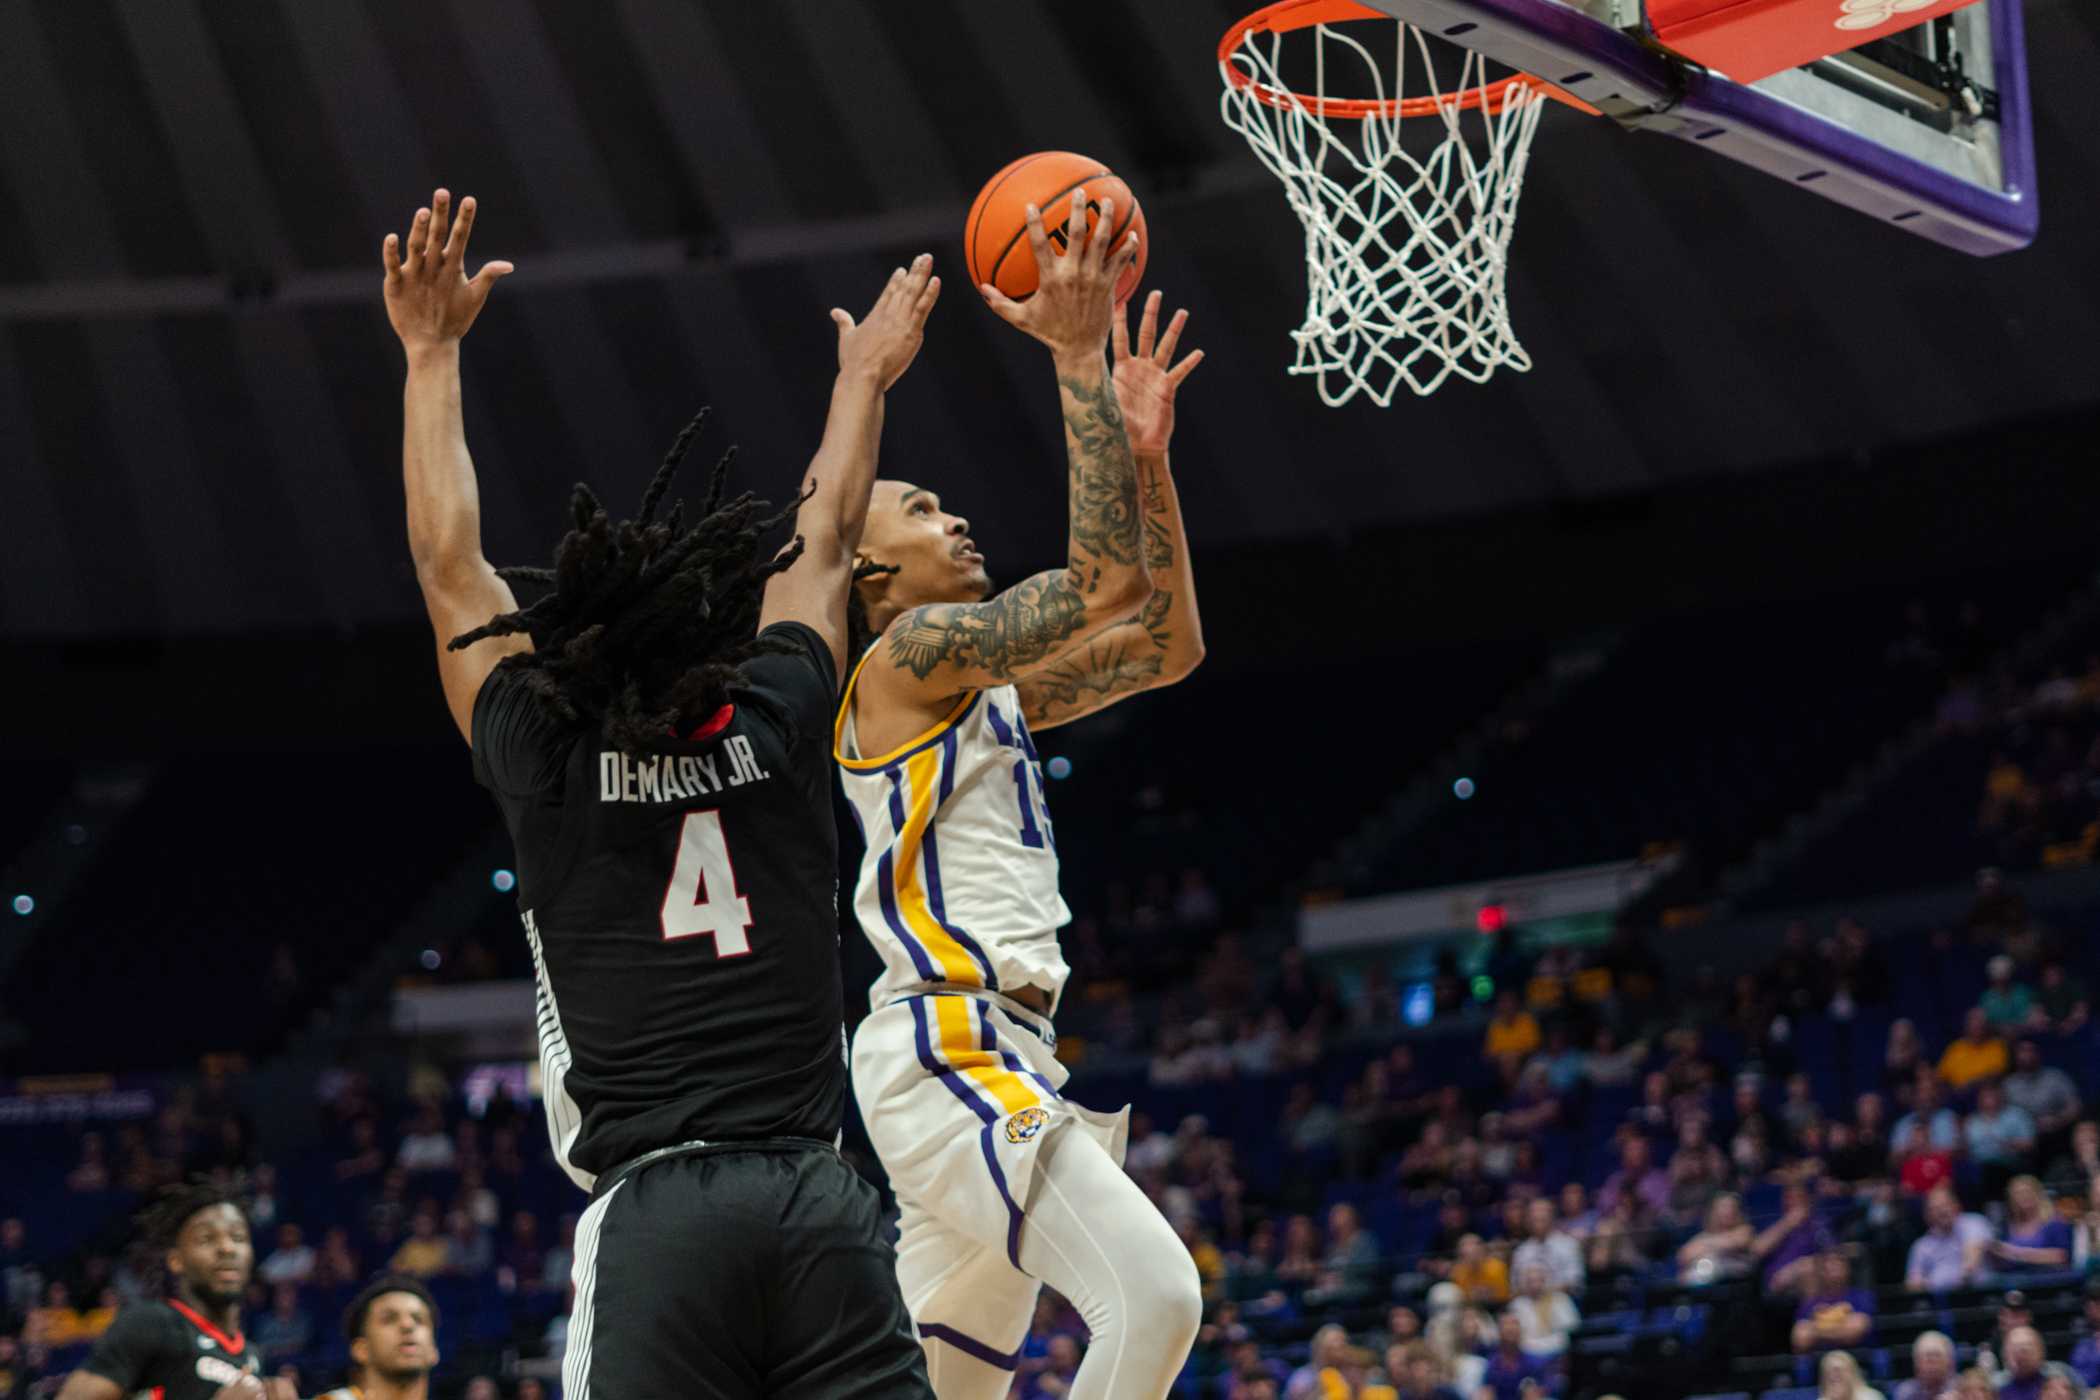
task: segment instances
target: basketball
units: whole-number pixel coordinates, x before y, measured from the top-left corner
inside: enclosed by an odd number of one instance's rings
[[[1013,300],[1026,300],[1038,287],[1038,269],[1027,238],[1025,208],[1033,203],[1040,211],[1052,245],[1060,254],[1065,250],[1070,196],[1075,188],[1086,189],[1088,229],[1097,224],[1103,199],[1113,200],[1113,248],[1134,228],[1140,239],[1135,260],[1116,287],[1117,303],[1125,302],[1141,283],[1147,260],[1148,242],[1145,217],[1131,188],[1100,161],[1071,152],[1051,151],[1022,156],[996,173],[976,196],[966,220],[964,241],[967,266],[974,285],[990,284]]]

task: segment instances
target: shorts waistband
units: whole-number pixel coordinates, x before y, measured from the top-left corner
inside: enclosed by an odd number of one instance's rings
[[[638,1156],[599,1176],[594,1183],[591,1194],[592,1201],[601,1199],[622,1182],[644,1168],[675,1157],[718,1155],[743,1152],[776,1152],[837,1151],[836,1145],[822,1140],[799,1137],[773,1137],[768,1138],[737,1140],[693,1140],[664,1147]]]
[[[1035,1037],[1054,1053],[1057,1042],[1056,1032],[1050,1019],[1004,995],[981,988],[944,984],[932,984],[894,998],[885,1005],[896,1005],[923,997],[954,996],[965,997],[982,1002],[1001,1012],[1020,1029]]]

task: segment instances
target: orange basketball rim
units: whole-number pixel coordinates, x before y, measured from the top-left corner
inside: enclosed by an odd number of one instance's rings
[[[1391,16],[1353,0],[1277,0],[1230,26],[1219,43],[1218,58],[1227,81],[1263,104],[1277,108],[1298,107],[1321,119],[1359,120],[1427,117],[1443,111],[1480,109],[1497,114],[1513,98],[1512,88],[1521,84],[1589,115],[1601,115],[1599,110],[1570,93],[1530,75],[1520,73],[1459,92],[1410,98],[1356,99],[1304,95],[1267,85],[1230,60],[1250,35],[1258,33],[1283,34],[1307,28],[1355,20],[1394,20]]]

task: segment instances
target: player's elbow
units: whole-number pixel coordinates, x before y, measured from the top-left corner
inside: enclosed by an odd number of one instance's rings
[[[1096,591],[1086,595],[1085,600],[1089,614],[1096,617],[1123,620],[1136,616],[1151,599],[1154,590],[1150,578],[1141,568],[1103,576],[1095,586]]]

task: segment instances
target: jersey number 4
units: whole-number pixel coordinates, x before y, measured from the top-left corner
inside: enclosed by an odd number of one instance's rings
[[[751,952],[748,931],[752,922],[749,900],[739,893],[719,812],[708,810],[689,813],[684,820],[675,865],[661,911],[663,938],[668,941],[708,934],[714,938],[718,957],[742,956]]]

